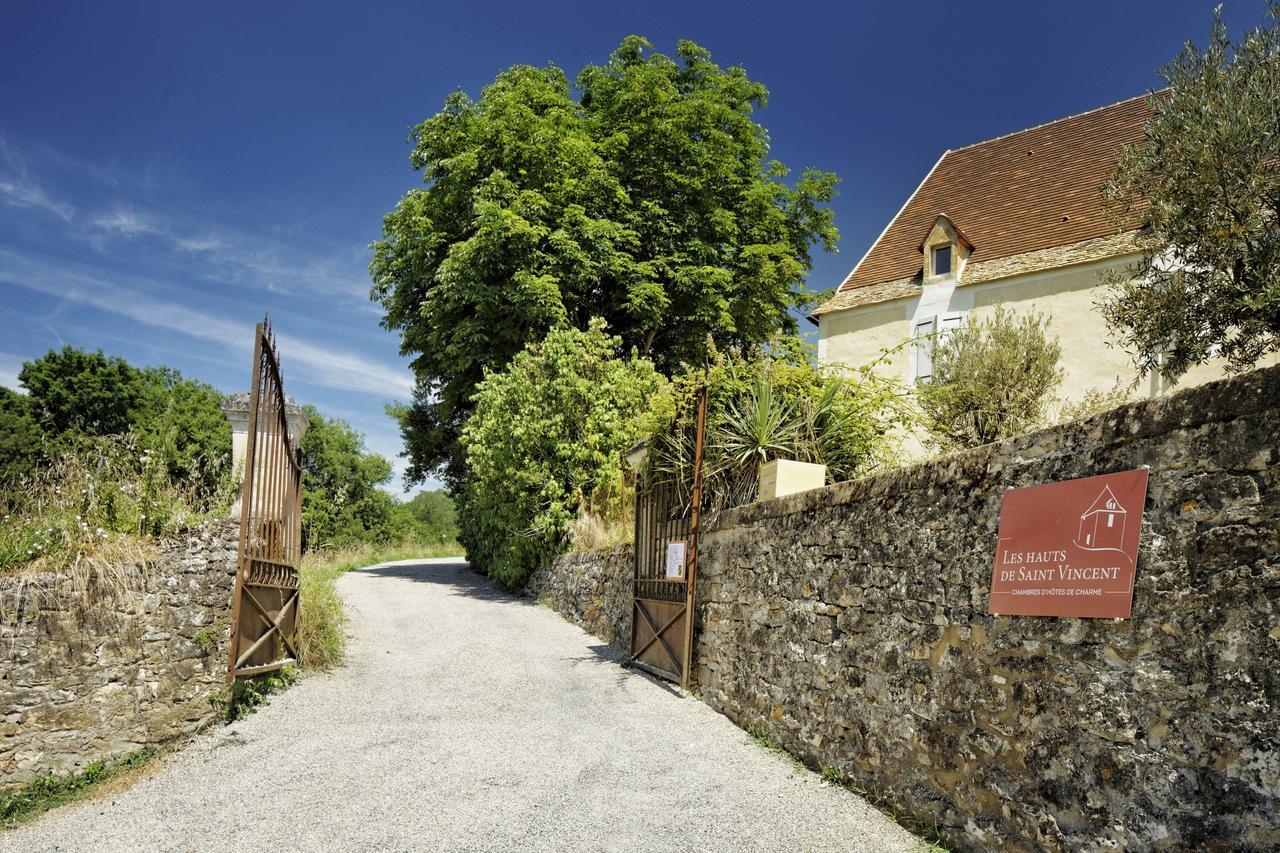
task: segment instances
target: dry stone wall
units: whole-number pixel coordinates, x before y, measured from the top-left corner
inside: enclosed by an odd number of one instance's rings
[[[110,759],[193,732],[215,718],[213,697],[223,688],[238,533],[236,522],[219,520],[163,545],[146,567],[120,566],[121,593],[111,594],[101,588],[90,590],[91,607],[70,577],[51,574],[0,578],[0,790],[25,783],[40,773],[78,770],[95,760]]]
[[[553,608],[568,620],[623,651],[629,650],[631,623],[631,583],[633,571],[633,548],[629,544],[608,549],[562,555],[548,568],[533,574],[525,591]]]
[[[834,765],[846,779],[939,826],[957,849],[1139,850],[1274,849],[1280,845],[1280,444],[1280,368],[1270,368],[912,468],[732,510],[708,521],[700,556],[695,670],[703,699],[742,726],[766,732],[816,769]],[[986,613],[1001,496],[1011,488],[1143,467],[1151,468],[1131,619],[1123,620],[991,616]],[[594,568],[579,554],[578,569],[609,575],[606,561]]]

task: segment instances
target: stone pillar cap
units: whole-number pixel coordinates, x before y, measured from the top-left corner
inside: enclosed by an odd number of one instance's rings
[[[238,414],[247,415],[250,408],[250,392],[245,391],[232,394],[225,396],[221,404],[221,409],[226,415]],[[285,394],[285,406],[286,414],[299,416],[303,415],[303,407],[290,395]]]

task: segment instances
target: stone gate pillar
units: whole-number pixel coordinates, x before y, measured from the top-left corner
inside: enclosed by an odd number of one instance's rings
[[[232,433],[232,461],[237,480],[242,486],[248,440],[250,405],[250,392],[241,392],[225,397],[221,405],[221,409],[231,425]],[[290,396],[286,395],[285,402],[287,428],[290,439],[295,443],[300,443],[309,425],[305,410]],[[231,516],[238,517],[241,511],[241,498],[239,493],[231,509]]]

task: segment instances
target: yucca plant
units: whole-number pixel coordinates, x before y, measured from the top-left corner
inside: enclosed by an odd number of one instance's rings
[[[732,401],[715,437],[721,463],[728,467],[756,467],[772,459],[783,457],[792,458],[804,452],[805,422],[785,400],[777,394],[768,375],[760,375],[752,394],[744,399]]]
[[[861,476],[894,462],[897,430],[911,419],[899,382],[881,376],[872,364],[855,370],[823,368],[815,364],[803,342],[797,339],[775,342],[766,350],[714,352],[706,367],[689,372],[674,381],[677,416],[664,424],[650,440],[648,474],[655,483],[675,484],[686,503],[693,474],[696,390],[705,383],[709,390],[703,472],[704,509],[714,511],[756,500],[760,465],[777,458],[826,464],[831,481]]]

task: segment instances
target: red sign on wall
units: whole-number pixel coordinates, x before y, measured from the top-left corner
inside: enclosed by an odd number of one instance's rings
[[[1009,490],[1003,496],[989,607],[991,614],[1126,618],[1131,615],[1133,587],[1148,474],[1146,468],[1137,470]]]

